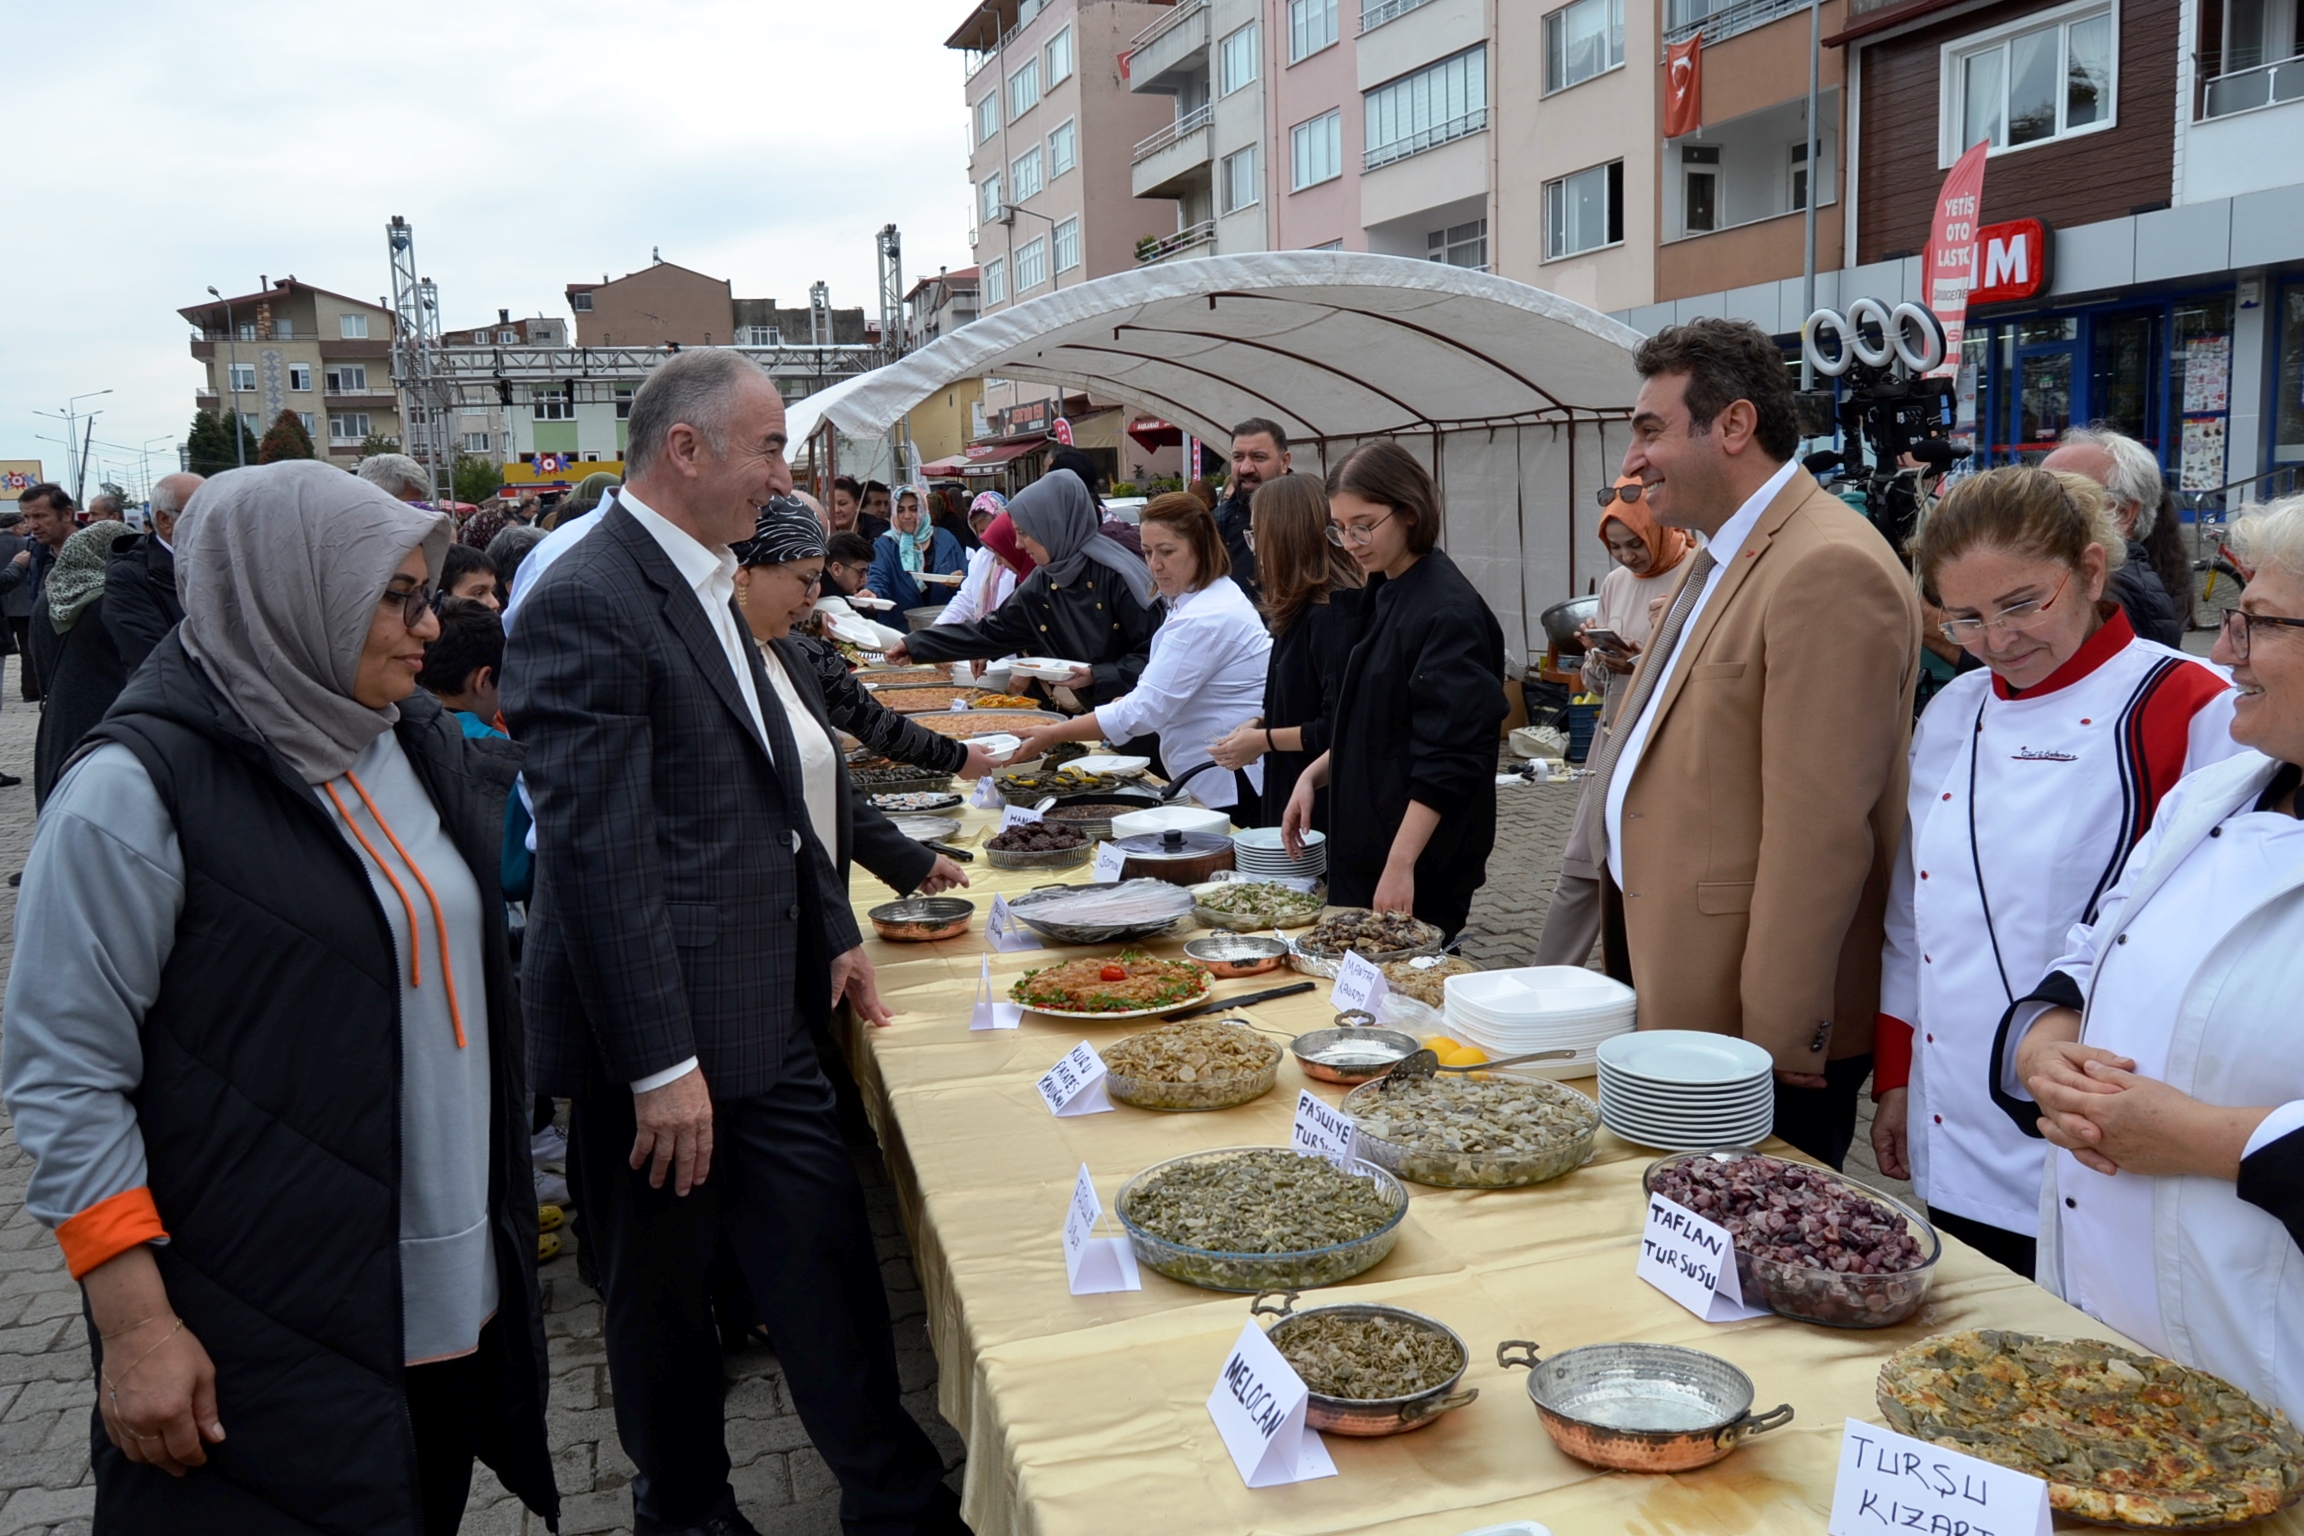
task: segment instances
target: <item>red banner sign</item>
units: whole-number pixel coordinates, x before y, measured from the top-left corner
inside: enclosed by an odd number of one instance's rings
[[[1669,48],[1666,61],[1667,85],[1664,131],[1666,138],[1675,138],[1698,132],[1702,122],[1701,85],[1702,69],[1700,33]]]
[[[1970,305],[2005,303],[2033,298],[2049,290],[2052,282],[2053,230],[2043,220],[2029,218],[1983,226],[1977,232],[1978,267],[1975,285],[1968,296]]]
[[[1948,174],[1937,200],[1923,271],[1925,300],[1943,324],[1946,335],[1946,360],[1935,372],[1949,377],[1960,365],[1966,313],[1977,274],[1977,233],[1989,140],[1984,140],[1963,154]]]

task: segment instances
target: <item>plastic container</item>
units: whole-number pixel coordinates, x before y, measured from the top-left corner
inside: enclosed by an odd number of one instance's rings
[[[1803,1166],[1806,1171],[1891,1209],[1905,1218],[1923,1247],[1924,1262],[1910,1270],[1871,1275],[1845,1273],[1756,1257],[1738,1242],[1735,1253],[1742,1296],[1747,1304],[1766,1307],[1779,1315],[1831,1327],[1866,1329],[1894,1326],[1918,1311],[1931,1285],[1943,1246],[1934,1226],[1903,1201],[1826,1169]],[[1667,1168],[1704,1158],[1729,1159],[1760,1155],[1748,1149],[1736,1148],[1665,1157],[1651,1164],[1643,1175],[1643,1190],[1653,1192],[1658,1174]]]
[[[1391,1252],[1408,1208],[1408,1192],[1392,1174],[1374,1163],[1355,1159],[1346,1166],[1347,1173],[1372,1180],[1392,1210],[1391,1218],[1374,1232],[1350,1241],[1313,1249],[1265,1253],[1242,1253],[1198,1248],[1161,1238],[1137,1226],[1131,1218],[1131,1196],[1147,1181],[1171,1167],[1281,1148],[1231,1147],[1192,1153],[1156,1164],[1135,1176],[1120,1190],[1113,1207],[1140,1264],[1179,1282],[1219,1291],[1251,1293],[1269,1290],[1304,1290],[1337,1283],[1371,1269]]]
[[[1385,1140],[1359,1127],[1357,1142],[1366,1157],[1401,1178],[1421,1184],[1450,1188],[1512,1188],[1550,1181],[1580,1166],[1590,1157],[1600,1120],[1598,1108],[1586,1096],[1546,1078],[1514,1076],[1514,1083],[1577,1112],[1581,1130],[1549,1140],[1538,1149],[1520,1156],[1427,1150]],[[1380,1079],[1353,1089],[1342,1102],[1342,1111],[1357,1124],[1384,1091]]]

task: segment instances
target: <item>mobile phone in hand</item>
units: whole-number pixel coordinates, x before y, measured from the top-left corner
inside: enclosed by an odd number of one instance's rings
[[[1628,655],[1633,653],[1631,644],[1611,629],[1595,627],[1583,631],[1584,642],[1590,648]]]

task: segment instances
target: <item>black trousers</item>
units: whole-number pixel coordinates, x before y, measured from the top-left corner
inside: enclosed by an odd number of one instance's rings
[[[478,1349],[470,1355],[406,1368],[402,1379],[416,1447],[419,1483],[418,1494],[426,1536],[456,1536],[467,1505],[473,1469],[483,1430],[501,1417],[494,1362],[499,1359],[494,1331],[498,1325],[493,1319],[483,1328]]]
[[[42,695],[42,690],[34,669],[29,641],[30,617],[26,616],[9,616],[6,620],[14,653],[19,657],[21,697],[27,702],[38,702]]]
[[[964,1532],[939,1454],[902,1405],[886,1300],[859,1183],[838,1128],[833,1093],[810,1048],[798,1046],[783,1081],[759,1097],[715,1100],[714,1156],[707,1183],[679,1198],[669,1177],[659,1190],[626,1163],[635,1133],[632,1095],[616,1088],[575,1100],[571,1158],[582,1162],[588,1244],[593,1246],[606,1309],[606,1341],[620,1442],[637,1469],[633,1490],[637,1531],[690,1526],[734,1507],[723,1429],[721,1349],[711,1306],[715,1258],[732,1251],[770,1333],[803,1425],[842,1485],[841,1519],[850,1536]]]
[[[1959,1239],[1991,1259],[2027,1279],[2035,1278],[2038,1239],[1984,1222],[1945,1211],[1931,1205],[1927,1207],[1928,1219],[1945,1234]]]

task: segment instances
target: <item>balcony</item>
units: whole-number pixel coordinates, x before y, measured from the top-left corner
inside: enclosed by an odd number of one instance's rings
[[[1215,239],[1215,219],[1206,219],[1186,227],[1167,237],[1149,238],[1139,243],[1135,254],[1139,264],[1154,264],[1196,256],[1211,254]]]
[[[1146,27],[1133,38],[1128,56],[1128,86],[1132,92],[1176,95],[1185,76],[1206,72],[1211,36],[1211,20],[1207,0],[1184,0],[1165,15]]]
[[[1671,20],[1662,40],[1665,48],[1680,44],[1701,32],[1707,48],[1785,16],[1807,11],[1810,0],[1733,0],[1727,4],[1707,5],[1705,0],[1673,0],[1667,9]]]
[[[1429,0],[1364,0],[1361,13],[1359,30],[1363,35],[1425,4]]]
[[[2304,100],[2304,58],[2291,58],[2220,76],[2207,82],[2203,97],[2202,118],[2213,119],[2268,106]]]
[[[1206,184],[1212,175],[1212,105],[1203,105],[1138,143],[1132,155],[1132,194],[1137,197],[1178,197],[1186,191]]]
[[[1372,146],[1364,153],[1364,171],[1371,171],[1483,130],[1487,125],[1487,112],[1484,106],[1454,119],[1412,132],[1387,144]]]

